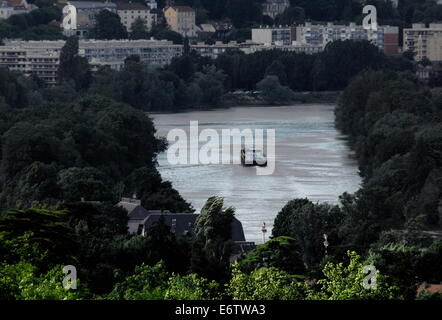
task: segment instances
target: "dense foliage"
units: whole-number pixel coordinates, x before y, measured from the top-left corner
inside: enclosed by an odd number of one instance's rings
[[[441,227],[442,174],[441,170],[442,138],[440,89],[430,89],[424,86],[410,73],[401,73],[390,71],[367,71],[361,73],[353,79],[343,93],[336,109],[336,125],[349,136],[349,141],[355,150],[363,180],[362,188],[354,194],[342,194],[339,205],[314,204],[306,199],[297,199],[288,203],[277,216],[273,232],[273,237],[290,236],[296,239],[310,274],[316,275],[325,258],[340,261],[348,249],[356,250],[372,260],[378,269],[390,275],[393,281],[405,297],[414,298],[418,284],[424,282],[440,283],[442,275],[435,267],[441,259]],[[329,245],[326,257],[322,234],[327,234]]]

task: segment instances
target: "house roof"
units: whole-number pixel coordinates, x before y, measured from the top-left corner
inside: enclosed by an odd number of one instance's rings
[[[98,9],[103,8],[101,9],[110,8],[116,8],[116,4],[111,2],[88,1],[67,1],[78,9]]]
[[[419,286],[417,290],[418,293],[425,290],[426,291],[428,291],[434,294],[442,291],[442,284],[428,284],[424,283]]]
[[[165,224],[171,227],[171,232],[179,234],[188,233],[194,233],[196,220],[199,214],[179,213],[154,213],[150,212],[144,221],[145,230],[147,230],[156,222],[163,216],[165,220]],[[244,242],[245,238],[243,228],[241,223],[238,219],[234,218],[232,222],[232,240],[236,242]]]
[[[132,3],[118,2],[116,3],[117,7],[117,10],[150,10],[147,6],[141,3]]]
[[[165,220],[165,224],[171,227],[171,232],[174,233],[181,234],[189,232],[189,233],[193,233],[195,225],[197,214],[157,214],[153,213],[148,216],[144,221],[145,230],[147,230],[151,227],[163,216]]]
[[[196,11],[192,8],[188,6],[174,6],[170,7],[172,8],[176,11],[183,12],[192,12]]]
[[[212,33],[216,32],[216,31],[215,27],[211,24],[201,24],[200,27],[201,31],[206,32],[212,32]]]

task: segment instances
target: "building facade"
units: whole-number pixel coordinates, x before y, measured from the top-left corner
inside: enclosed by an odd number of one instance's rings
[[[428,28],[425,24],[413,24],[411,28],[407,28],[403,30],[403,50],[415,53],[415,60],[420,61],[426,58],[432,61],[442,61],[442,24],[439,23],[429,24]]]
[[[291,45],[296,39],[296,26],[288,27],[264,27],[252,29],[252,42],[259,44],[270,45]]]
[[[266,45],[287,46],[311,46],[315,48],[321,47],[324,48],[328,43],[339,40],[365,40],[369,41],[381,49],[387,54],[398,54],[399,50],[399,27],[379,26],[377,30],[368,30],[354,23],[347,25],[336,25],[329,23],[325,25],[306,23],[305,25],[288,27],[263,27],[252,30],[252,42]]]
[[[165,9],[164,16],[168,25],[169,25],[170,29],[180,34],[185,37],[189,37],[191,38],[196,36],[196,32],[197,30],[195,22],[196,22],[196,13],[194,9],[190,7],[186,6],[172,6]]]
[[[120,17],[122,23],[126,28],[128,32],[132,32],[131,27],[134,22],[138,19],[142,19],[145,23],[148,31],[152,28],[152,25],[156,23],[156,14],[150,12],[150,8],[145,5],[141,3],[133,3],[117,2],[117,12]]]
[[[38,7],[32,4],[28,4],[26,0],[8,0],[6,1],[0,1],[0,19],[7,19],[11,16],[17,14],[19,14],[28,13],[37,8]]]
[[[57,81],[57,76],[59,60],[59,50],[62,48],[58,46],[54,47],[49,46],[45,48],[32,48],[20,43],[10,45],[0,46],[0,68],[6,68],[13,71],[18,71],[27,76],[34,75],[45,81],[48,86],[54,86]]]
[[[290,4],[289,0],[266,0],[263,4],[263,15],[267,15],[271,17],[273,19],[278,15],[283,13],[290,5]]]
[[[361,25],[357,25],[354,23],[350,23],[350,25],[334,25],[333,23],[329,23],[326,25],[315,25],[307,22],[304,26],[300,26],[296,28],[296,41],[303,43],[315,45],[321,45],[325,47],[328,43],[339,40],[365,40],[369,41],[374,45],[378,47],[386,53],[390,55],[399,53],[399,28],[394,26],[378,26],[377,30],[370,29],[366,29]]]
[[[170,63],[173,58],[182,55],[183,49],[183,45],[175,45],[170,41],[162,40],[160,41],[154,40],[79,40],[79,55],[87,58],[93,70],[101,66],[108,66],[115,70],[119,70],[124,66],[124,62],[126,58],[132,55],[136,55],[140,57],[140,61],[146,64],[156,66],[163,66]],[[20,71],[27,75],[34,74],[46,82],[48,86],[54,86],[57,82],[57,73],[58,69],[60,52],[65,43],[62,39],[57,41],[5,41],[5,45],[0,47],[0,66],[11,70]]]
[[[117,14],[117,4],[110,2],[86,1],[69,1],[67,2],[59,2],[59,7],[63,8],[67,5],[72,5],[75,9],[72,14],[75,15],[76,26],[69,30],[65,27],[64,34],[67,36],[76,35],[82,37],[89,33],[91,29],[93,29],[96,23],[96,16],[100,11],[104,10],[108,10],[112,12]],[[64,16],[62,26],[64,26],[69,17]]]

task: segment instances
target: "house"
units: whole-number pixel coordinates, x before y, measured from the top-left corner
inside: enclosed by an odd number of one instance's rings
[[[117,14],[120,16],[121,22],[126,28],[128,32],[132,32],[131,28],[133,23],[138,19],[144,20],[148,31],[152,28],[152,25],[156,23],[156,14],[152,13],[150,8],[145,5],[141,3],[123,2],[117,2]]]
[[[283,13],[290,5],[290,4],[289,0],[266,0],[263,4],[263,15],[267,15],[271,17],[273,19],[278,15]]]
[[[417,290],[417,294],[419,294],[425,291],[429,292],[431,294],[442,292],[442,284],[429,284],[425,282],[419,286]]]
[[[147,235],[149,230],[160,218],[164,219],[165,224],[171,228],[171,232],[175,234],[194,234],[196,221],[198,214],[188,213],[171,213],[167,211],[153,210],[146,210],[141,204],[140,200],[127,198],[122,198],[122,199],[118,206],[122,207],[128,211],[128,229],[129,234]],[[245,238],[242,223],[235,217],[232,222],[232,241],[239,243],[245,243]]]
[[[202,24],[197,27],[197,32],[196,30],[199,39],[204,40],[210,39],[211,37],[215,35],[216,31],[215,27],[211,24]]]
[[[195,37],[196,35],[197,28],[195,24],[196,18],[196,13],[194,9],[188,6],[171,6],[166,9],[164,13],[165,19],[171,30],[176,32],[180,34],[184,37]]]

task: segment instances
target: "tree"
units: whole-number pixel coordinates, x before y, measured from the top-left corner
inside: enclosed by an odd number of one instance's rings
[[[185,275],[187,276],[173,275],[170,279],[168,283],[168,287],[165,294],[165,299],[172,300],[213,300],[219,298],[220,285],[214,281],[210,281],[206,279],[202,278],[196,274]]]
[[[303,261],[310,271],[318,267],[325,255],[324,239],[322,235],[327,234],[330,245],[328,252],[329,255],[340,255],[340,240],[338,236],[338,229],[343,219],[343,215],[339,207],[326,204],[315,204],[306,199],[297,199],[289,201],[277,215],[272,233],[273,237],[287,236],[292,237],[296,240],[301,250]]]
[[[274,76],[278,77],[278,79],[281,85],[287,85],[288,81],[287,75],[285,71],[285,67],[281,62],[280,60],[274,60],[271,65],[267,67],[265,72],[265,76]]]
[[[280,15],[277,16],[275,20],[275,24],[282,25],[290,25],[301,24],[305,22],[305,12],[303,8],[299,7],[294,7],[290,6]]]
[[[378,69],[383,66],[385,55],[374,45],[367,41],[356,41],[348,40],[342,41],[334,41],[328,44],[325,49],[318,57],[312,70],[313,78],[313,83],[315,90],[339,90],[345,88],[351,78],[366,68]]]
[[[324,267],[323,271],[325,278],[317,281],[318,291],[313,290],[308,293],[307,299],[320,300],[379,300],[396,299],[401,298],[398,292],[398,288],[389,284],[387,276],[382,275],[377,269],[376,274],[376,286],[370,289],[366,289],[363,285],[366,275],[363,271],[364,264],[359,256],[354,252],[349,251],[348,256],[350,261],[347,267],[342,263],[337,264],[330,262]]]
[[[268,103],[275,104],[291,100],[293,97],[293,91],[289,88],[281,85],[277,76],[273,75],[268,75],[261,81],[257,84],[257,88],[261,93],[263,97]]]
[[[114,39],[127,39],[127,33],[126,29],[121,22],[119,15],[108,10],[101,10],[96,16],[96,23],[94,28],[89,36],[97,39],[107,40]]]
[[[0,217],[0,238],[2,245],[2,260],[6,263],[11,264],[15,264],[21,261],[26,261],[38,268],[38,271],[47,271],[57,264],[70,264],[75,261],[74,257],[76,250],[77,239],[65,221],[66,217],[66,213],[62,211],[47,210],[39,209],[28,209],[26,210],[13,210],[2,213]]]
[[[78,278],[76,284],[78,290],[67,290],[61,285],[65,275],[62,271],[64,266],[58,265],[46,273],[41,275],[38,272],[36,267],[31,264],[22,261],[16,264],[11,265],[5,264],[0,264],[0,300],[77,300],[87,298],[88,294],[88,290]]]
[[[224,93],[224,88],[223,83],[225,79],[225,75],[221,70],[217,70],[215,66],[204,66],[202,72],[197,72],[194,77],[194,83],[198,85],[201,89],[202,93],[202,102],[211,105],[216,105],[220,102],[221,98]]]
[[[223,208],[224,199],[219,197],[212,197],[207,200],[196,221],[194,240],[192,248],[191,271],[211,280],[225,281],[229,276],[231,245],[231,226],[234,215],[234,208]]]
[[[269,268],[262,268],[255,270],[248,274],[241,272],[238,266],[234,265],[232,278],[227,286],[227,294],[231,296],[233,300],[302,300],[305,296],[305,286],[302,281],[302,280],[283,271],[277,269],[273,267]]]
[[[147,29],[146,22],[146,21],[140,18],[138,18],[132,23],[131,27],[131,31],[129,34],[129,38],[132,40],[144,39],[148,39],[149,37],[149,33]]]
[[[136,267],[134,273],[126,278],[121,282],[115,285],[111,293],[108,294],[106,298],[112,300],[163,300],[167,286],[169,275],[163,264],[160,263],[152,267],[143,264]]]
[[[299,246],[295,239],[283,236],[272,239],[265,243],[258,246],[238,262],[238,268],[245,273],[249,273],[261,267],[273,267],[294,275],[300,275],[304,274],[306,270],[302,258]]]
[[[79,50],[78,43],[78,37],[74,36],[70,36],[67,40],[60,53],[60,61],[58,71],[58,81],[60,85],[64,81],[73,81],[77,90],[80,89],[87,88],[89,85],[91,77],[91,73],[88,62],[84,57],[80,57],[78,51]]]

